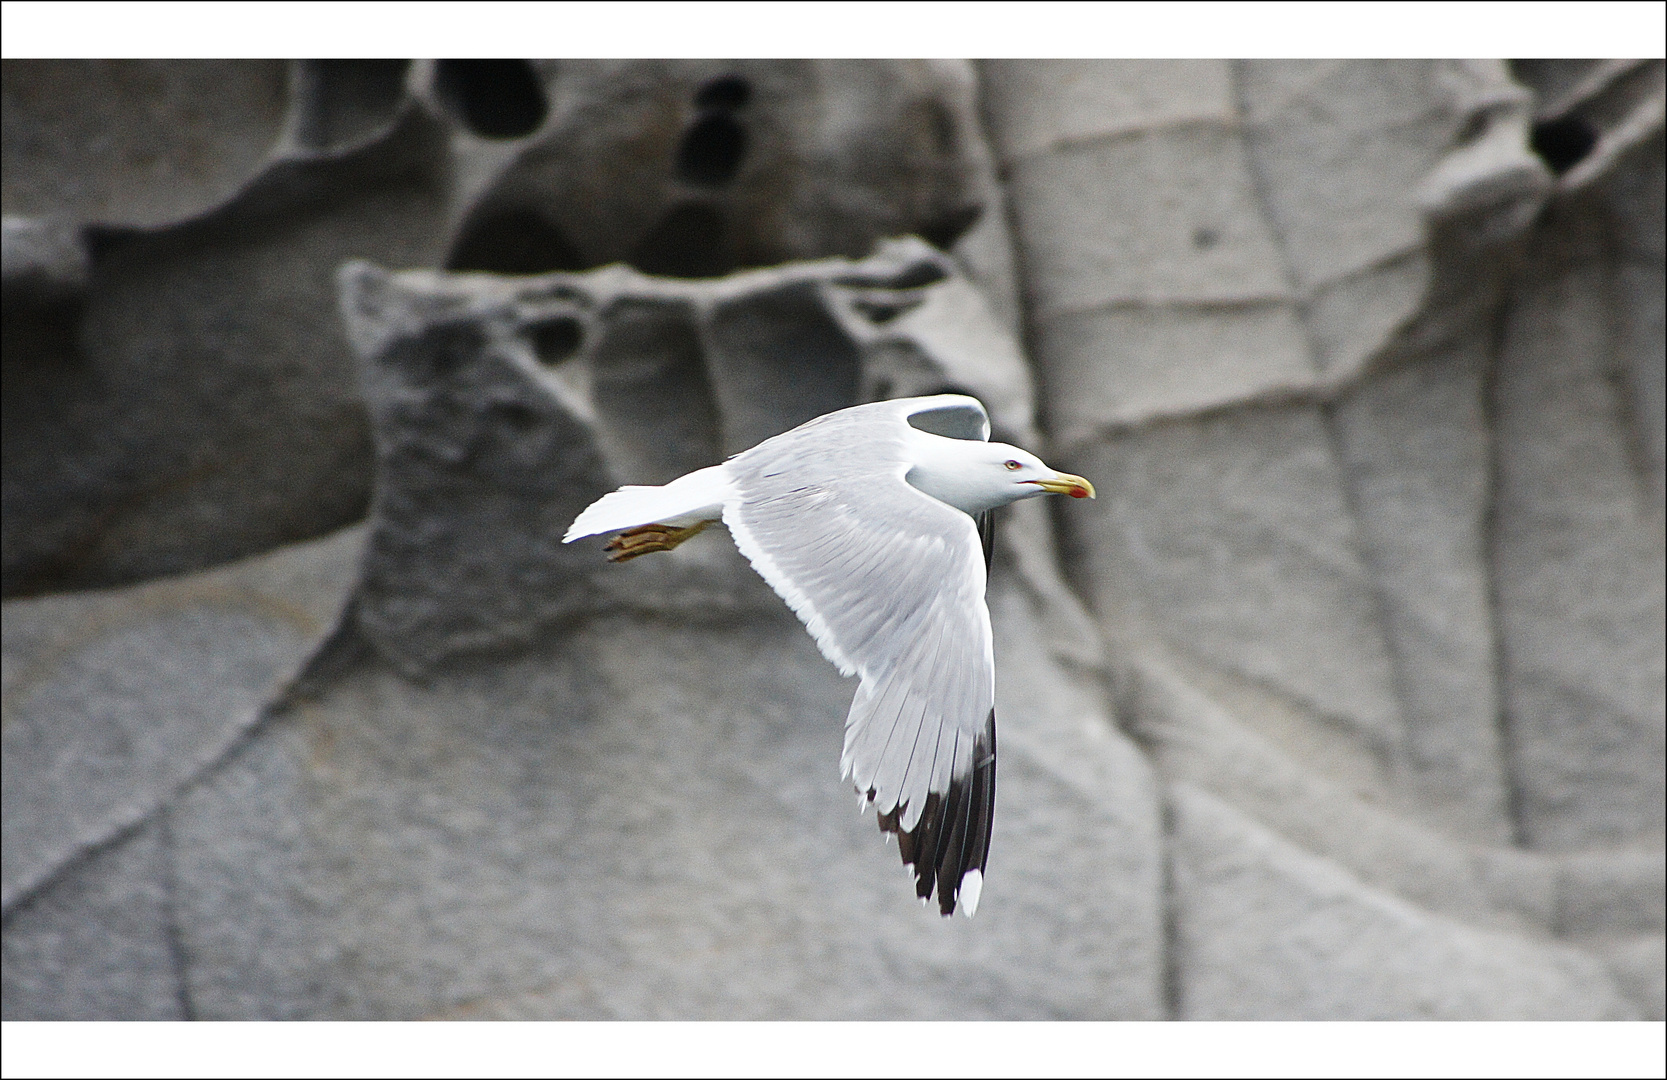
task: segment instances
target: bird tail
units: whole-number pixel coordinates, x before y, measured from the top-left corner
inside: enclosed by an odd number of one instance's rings
[[[730,484],[721,465],[698,470],[662,486],[625,486],[595,501],[579,515],[565,533],[562,542],[567,543],[587,536],[618,532],[650,524],[680,526],[721,519],[723,502]]]

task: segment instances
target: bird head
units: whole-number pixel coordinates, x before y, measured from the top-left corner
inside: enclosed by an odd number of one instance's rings
[[[1033,454],[1012,445],[925,435],[917,441],[917,459],[906,477],[913,486],[971,515],[981,513],[1016,501],[1045,494],[1065,494],[1077,498],[1095,498],[1094,486],[1084,478],[1052,469]]]

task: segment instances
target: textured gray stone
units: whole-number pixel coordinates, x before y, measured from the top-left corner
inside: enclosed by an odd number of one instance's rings
[[[704,278],[796,259],[865,256],[882,237],[917,234],[948,248],[979,219],[989,164],[975,109],[971,66],[957,61],[573,60],[539,67],[550,116],[483,184],[460,217],[447,266],[515,273],[585,270],[622,260],[648,273]]]
[[[1541,231],[1531,254],[1535,268],[1514,289],[1495,377],[1498,483],[1493,544],[1511,745],[1517,766],[1523,832],[1533,846],[1566,849],[1587,844],[1660,843],[1663,820],[1664,743],[1663,547],[1659,513],[1646,506],[1647,483],[1618,391],[1625,384],[1624,357],[1617,354],[1611,283],[1602,243],[1606,218],[1588,198],[1560,204]]]
[[[1004,160],[1014,160],[1070,143],[1110,137],[1126,132],[1194,123],[1230,124],[1236,118],[1230,64],[1224,61],[1080,60],[993,60],[980,63],[995,148]]]
[[[7,595],[109,585],[204,567],[326,532],[362,517],[371,482],[369,435],[348,349],[335,314],[334,266],[348,256],[372,256],[399,263],[434,261],[443,211],[444,128],[408,106],[401,121],[366,143],[328,152],[292,150],[278,156],[234,198],[200,217],[150,230],[104,228],[93,233],[91,281],[76,322],[74,361],[8,368],[4,432],[4,570]]]
[[[0,300],[5,314],[0,323],[0,358],[8,391],[3,408],[8,419],[43,369],[72,362],[76,352],[75,331],[90,270],[90,258],[79,226],[61,219],[6,216],[0,224],[4,244],[0,254]]]
[[[69,60],[6,59],[0,67],[0,154],[4,213],[155,227],[195,216],[222,202],[259,171],[287,123],[287,66],[283,61]]]
[[[1581,942],[1582,946],[1605,961],[1617,985],[1633,1002],[1642,1018],[1657,1021],[1667,1019],[1667,968],[1667,939],[1658,934],[1629,937],[1590,939]]]
[[[985,900],[976,919],[945,922],[914,904],[895,859],[837,777],[839,727],[850,691],[783,609],[737,622],[602,618],[508,660],[454,665],[422,687],[373,662],[351,669],[317,699],[275,720],[235,763],[194,791],[182,816],[182,936],[193,963],[193,998],[217,1016],[999,1017],[1158,1016],[1162,1012],[1156,802],[1146,766],[1107,724],[1091,688],[1040,653],[1024,600],[1009,591],[997,604],[1003,683],[1002,801]]]
[[[321,913],[333,897],[329,876],[361,857],[351,852],[333,864],[321,862],[306,813],[307,766],[328,757],[329,747],[311,748],[305,727],[294,718],[309,707],[305,704],[275,714],[234,755],[186,789],[170,811],[177,893],[175,915],[187,994],[202,1019],[257,1017],[278,1020],[341,1015],[344,969],[354,961],[321,928]]]
[[[1310,387],[1314,371],[1298,314],[1288,302],[1269,302],[1227,307],[1116,307],[1055,316],[1036,327],[1036,349],[1049,359],[1042,385],[1055,444],[1071,449],[1100,435],[1105,429],[1183,417],[1229,403],[1284,398]]]
[[[354,539],[242,584],[190,579],[5,605],[5,1004],[7,1017],[660,1017],[1661,1016],[1661,714],[1663,65],[1660,61],[1523,62],[1395,61],[1014,61],[964,62],[339,61],[260,64],[5,64],[5,589],[9,595],[157,574],[312,534],[363,509],[372,479],[367,394],[382,455],[362,585],[324,647],[360,558]],[[983,397],[1003,438],[1034,446],[1029,368],[1011,333],[1024,323],[1054,459],[1099,483],[1098,503],[1034,500],[1003,515],[992,586],[1002,733],[1001,811],[981,914],[946,925],[909,904],[906,879],[835,776],[843,684],[718,530],[669,554],[616,567],[558,535],[584,501],[619,482],[661,482],[830,407],[955,387]],[[567,273],[502,278],[349,270],[346,311],[362,386],[329,309],[334,263],[361,255],[387,263]],[[1107,690],[1143,754],[1109,723]],[[1163,837],[1158,784],[1177,783]],[[1049,519],[1068,526],[1061,574]]]
[[[1417,200],[1423,180],[1455,143],[1467,106],[1454,84],[1462,76],[1462,65],[1451,61],[1244,61],[1234,65],[1236,89],[1262,207],[1281,245],[1295,281],[1304,292],[1422,246],[1422,222]],[[1499,72],[1499,80],[1523,104],[1527,96]]]
[[[186,1018],[171,934],[167,855],[162,839],[162,827],[151,823],[88,858],[43,893],[8,913],[0,937],[3,1015],[6,1020],[174,1020]]]
[[[1015,350],[997,343],[949,359],[956,321],[1000,334],[943,255],[905,243],[856,264],[840,259],[701,282],[654,281],[625,268],[514,280],[346,269],[343,305],[364,365],[379,447],[378,494],[353,619],[299,692],[233,760],[193,787],[180,810],[181,939],[203,1015],[234,1017],[610,1016],[615,1017],[1157,1017],[1164,1013],[1158,799],[1148,766],[1106,718],[1097,673],[1063,666],[1046,643],[1080,615],[1043,558],[1013,561],[995,589],[1003,748],[1001,814],[979,918],[947,924],[919,912],[871,820],[853,814],[837,769],[840,723],[852,692],[718,530],[663,559],[611,566],[592,545],[558,545],[565,522],[629,468],[669,470],[732,439],[761,437],[796,420],[807,391],[779,374],[809,357],[773,357],[768,344],[816,333],[842,351],[851,377],[819,410],[845,404],[907,345],[926,368],[990,385],[1028,425]],[[659,459],[636,448],[660,438],[655,424],[691,397],[696,403]]]
[[[1172,786],[1172,871],[1179,1012],[1188,1019],[1621,1019],[1638,1015],[1600,962],[1567,945],[1472,927],[1425,911],[1365,885],[1340,868],[1299,849],[1204,792],[1179,783]]]
[[[1510,849],[1476,850],[1427,823],[1416,800],[1399,794],[1386,769],[1342,754],[1271,703],[1211,686],[1175,658],[1144,652],[1130,663],[1127,709],[1133,730],[1150,750],[1163,775],[1200,787],[1309,851],[1339,865],[1371,887],[1394,894],[1425,909],[1482,926],[1550,932],[1558,928],[1561,867],[1530,854],[1498,866]]]
[[[1329,396],[1408,343],[1443,339],[1483,318],[1498,275],[1497,250],[1527,228],[1547,189],[1546,171],[1526,148],[1529,97],[1499,63],[1072,61],[987,63],[983,68],[993,141],[1011,177],[1016,244],[1025,266],[1048,418],[1055,434],[1071,445],[1092,431],[1291,394]],[[1465,262],[1466,274],[1443,273],[1454,262]],[[1444,228],[1463,242],[1443,247]]]
[[[1090,593],[1098,616],[1114,633],[1156,638],[1226,670],[1237,672],[1297,699],[1345,726],[1377,753],[1392,754],[1404,739],[1373,585],[1360,561],[1338,461],[1317,406],[1240,409],[1196,421],[1143,428],[1078,450],[1064,465],[1096,482],[1100,497],[1068,517],[1066,535],[1074,555],[1068,562]]]
[[[1319,373],[1322,385],[1330,387],[1347,386],[1381,358],[1387,346],[1405,331],[1415,312],[1429,319],[1430,311],[1420,311],[1420,302],[1432,298],[1430,260],[1424,251],[1416,250],[1371,265],[1359,274],[1330,281],[1310,292],[1301,310],[1305,344],[1309,350],[1309,367]]]
[[[355,577],[361,533],[350,531],[205,573],[113,591],[9,602],[4,606],[4,785],[3,897],[7,910],[73,860],[148,816],[196,771],[217,758],[253,723],[260,706],[279,690],[331,629]]]
[[[999,432],[1026,441],[1034,437],[1027,374],[1016,344],[948,257],[917,240],[887,242],[866,261],[825,260],[701,281],[657,280],[623,267],[520,279],[411,272],[393,275],[361,263],[342,271],[343,312],[364,365],[364,388],[378,432],[378,491],[370,560],[358,595],[357,620],[385,655],[412,672],[446,655],[526,640],[541,627],[599,608],[641,607],[645,597],[680,610],[757,605],[770,596],[734,551],[702,544],[617,569],[598,562],[594,544],[561,545],[561,534],[582,508],[618,483],[665,482],[813,417],[870,398],[963,389],[988,400]]]
[[[1167,303],[1224,304],[1284,299],[1290,294],[1277,247],[1260,216],[1238,133],[1223,124],[1133,133],[1114,139],[1067,147],[1010,165],[1018,235],[1025,246],[1026,290],[1036,319],[1118,303],[1154,305]]]
[[[1381,612],[1407,734],[1396,767],[1405,772],[1403,782],[1429,820],[1468,840],[1490,844],[1510,843],[1514,831],[1508,803],[1508,769],[1499,737],[1493,625],[1485,537],[1492,469],[1483,391],[1485,342],[1474,339],[1466,353],[1429,359],[1397,368],[1367,381],[1339,403],[1332,421],[1358,527],[1362,552],[1379,592]]]
[[[1558,902],[1558,930],[1571,937],[1648,932],[1660,933],[1667,925],[1667,916],[1664,912],[1664,854],[1660,851],[1589,851],[1564,855],[1559,859]]]

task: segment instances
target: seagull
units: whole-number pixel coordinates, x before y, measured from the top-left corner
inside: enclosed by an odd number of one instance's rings
[[[751,565],[800,618],[824,655],[843,675],[861,678],[846,720],[841,772],[855,786],[862,812],[875,812],[881,833],[895,835],[923,906],[936,890],[941,914],[976,913],[987,863],[995,789],[994,661],[991,622],[985,601],[990,511],[1016,501],[1051,493],[1094,498],[1089,480],[1053,470],[1021,447],[989,442],[990,419],[978,400],[957,393],[867,403],[820,416],[711,467],[699,469],[662,486],[625,486],[588,506],[565,532],[564,544],[592,535],[615,534],[604,550],[616,562],[671,549],[720,521]]]

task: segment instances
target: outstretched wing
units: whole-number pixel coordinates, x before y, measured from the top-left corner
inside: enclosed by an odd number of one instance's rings
[[[902,403],[881,403],[826,416],[740,454],[725,465],[734,486],[723,516],[743,554],[801,618],[826,656],[844,673],[861,676],[847,721],[841,769],[877,812],[881,829],[897,834],[904,861],[913,866],[922,900],[937,890],[941,912],[951,914],[959,898],[970,913],[976,906],[987,856],[994,799],[994,665],[982,543],[972,518],[908,485]]]

